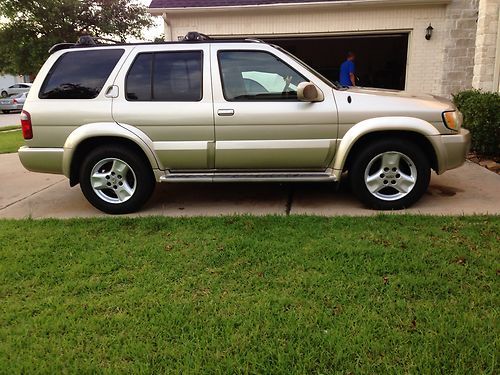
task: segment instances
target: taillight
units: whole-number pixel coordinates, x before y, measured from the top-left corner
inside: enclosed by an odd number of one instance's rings
[[[33,133],[32,128],[31,117],[29,113],[29,112],[23,110],[20,117],[21,121],[22,130],[23,136],[24,139],[28,140],[33,138]]]
[[[17,104],[18,102],[17,103],[16,99],[13,99],[13,104]]]

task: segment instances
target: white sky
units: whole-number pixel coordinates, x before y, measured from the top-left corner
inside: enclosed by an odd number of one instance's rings
[[[158,37],[163,34],[164,30],[163,25],[163,21],[161,17],[152,17],[155,21],[156,25],[149,29],[144,31],[144,38],[147,40],[152,41],[155,39],[154,38]],[[140,3],[143,4],[147,7],[151,4],[151,0],[136,0]]]

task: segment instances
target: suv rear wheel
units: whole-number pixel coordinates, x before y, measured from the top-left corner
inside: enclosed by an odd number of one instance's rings
[[[118,146],[108,146],[94,149],[84,160],[80,171],[80,184],[82,192],[90,203],[99,210],[111,214],[124,214],[136,211],[149,199],[153,191],[155,183],[151,168],[145,159],[134,152]]]
[[[352,165],[350,172],[351,187],[356,196],[367,206],[374,209],[387,210],[395,210],[407,208],[420,199],[427,189],[430,181],[430,165],[428,159],[420,148],[409,140],[399,139],[388,139],[371,143],[357,155]]]

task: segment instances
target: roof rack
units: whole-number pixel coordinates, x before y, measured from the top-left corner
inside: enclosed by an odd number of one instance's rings
[[[110,39],[99,37],[93,37],[89,35],[84,35],[79,37],[78,41],[75,43],[60,43],[53,46],[49,49],[49,53],[51,54],[57,51],[70,48],[79,48],[92,47],[99,46],[108,45],[110,44],[99,43],[99,41],[103,41],[110,42],[117,44],[121,43],[120,42]]]
[[[244,39],[245,41],[257,43],[266,43],[266,42],[260,39],[254,38],[248,38]]]
[[[183,40],[186,41],[195,41],[208,40],[212,40],[210,37],[204,34],[193,31],[187,33]]]
[[[214,39],[202,33],[192,31],[187,33],[185,37],[178,41],[172,42],[164,42],[126,43],[100,37],[94,37],[87,35],[80,36],[76,43],[59,43],[52,46],[49,50],[49,54],[52,54],[58,51],[66,49],[75,48],[104,47],[114,45],[120,46],[121,45],[143,45],[166,44],[206,42],[215,43],[235,43],[239,42],[250,43],[264,43],[266,42],[258,39],[250,39],[252,38],[238,40],[218,39]],[[102,43],[102,41],[107,42],[109,43]]]

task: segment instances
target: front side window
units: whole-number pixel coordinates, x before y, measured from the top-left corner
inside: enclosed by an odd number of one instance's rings
[[[202,78],[203,56],[201,51],[187,51],[179,52],[174,52],[143,53],[138,55],[127,75],[126,82],[126,98],[130,101],[200,101],[202,98]]]
[[[109,76],[123,54],[124,49],[97,49],[90,51],[74,51],[63,54],[52,67],[47,76],[43,84],[39,94],[39,99],[93,99],[98,96]]]
[[[255,51],[219,51],[218,57],[224,94],[225,99],[229,101],[250,101],[297,100],[297,87],[299,83],[308,81],[305,77],[290,67],[277,57],[267,52]]]

